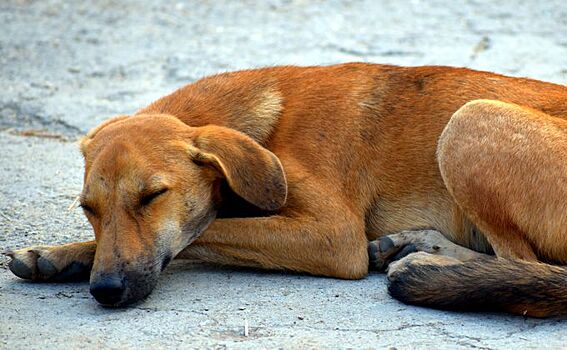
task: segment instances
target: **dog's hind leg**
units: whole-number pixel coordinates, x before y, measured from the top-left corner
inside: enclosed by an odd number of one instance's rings
[[[411,254],[388,267],[389,293],[397,299],[406,303],[445,309],[475,310],[499,309],[527,316],[542,317],[567,314],[567,298],[566,293],[567,269],[535,261],[539,258],[545,261],[563,264],[567,263],[567,161],[567,121],[542,112],[516,105],[495,101],[480,100],[468,103],[454,114],[441,136],[438,147],[438,160],[441,174],[449,192],[466,215],[490,242],[497,256],[486,256],[466,261],[423,253]],[[560,106],[554,110],[557,116],[567,118],[567,108]]]
[[[417,252],[423,252],[431,254],[431,256],[442,256],[451,258],[457,261],[465,261],[485,255],[456,244],[447,239],[444,235],[437,231],[433,230],[416,230],[414,231],[407,231],[382,237],[379,239],[368,243],[369,265],[370,269],[381,271],[385,270],[392,262],[399,260],[412,253]]]
[[[539,258],[560,263],[567,263],[567,200],[567,121],[535,110],[512,104],[497,101],[477,100],[466,104],[454,114],[440,138],[438,149],[438,160],[442,177],[451,195],[474,224],[487,238],[498,257],[534,261]],[[567,117],[567,109],[563,117]]]
[[[93,263],[96,248],[96,244],[93,240],[86,242],[74,243],[57,246],[38,246],[25,248],[13,251],[7,251],[3,253],[12,259],[8,265],[9,269],[17,276],[21,278],[39,281],[59,282],[73,280],[88,279]]]

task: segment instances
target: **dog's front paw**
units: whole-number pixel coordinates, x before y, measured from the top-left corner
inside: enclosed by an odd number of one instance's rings
[[[36,281],[62,281],[87,277],[91,267],[80,262],[73,261],[67,262],[67,258],[64,251],[57,247],[37,246],[12,251],[10,250],[3,253],[12,259],[8,264],[9,269],[17,276],[21,278]]]
[[[17,276],[24,279],[37,280],[46,280],[53,276],[57,271],[53,264],[42,255],[46,255],[47,251],[45,247],[31,247],[12,251],[10,250],[3,253],[12,259],[11,260],[8,265],[9,269]]]

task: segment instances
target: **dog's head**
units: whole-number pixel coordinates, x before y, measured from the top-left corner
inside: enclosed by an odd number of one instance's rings
[[[247,136],[237,131],[218,126],[191,127],[169,115],[143,115],[132,117],[119,117],[106,122],[91,131],[81,142],[81,150],[85,158],[85,171],[81,205],[94,230],[97,247],[90,281],[92,294],[101,304],[117,306],[135,302],[147,296],[156,285],[159,274],[172,258],[202,234],[215,217],[217,200],[216,188],[220,181],[226,181],[235,193],[261,209],[270,210],[278,209],[285,203],[287,190],[283,169],[277,157]]]

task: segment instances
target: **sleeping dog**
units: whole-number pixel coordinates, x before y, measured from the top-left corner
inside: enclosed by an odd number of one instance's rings
[[[116,116],[90,131],[79,143],[85,159],[84,187],[79,201],[96,234],[93,241],[56,246],[39,246],[8,252],[12,272],[24,279],[61,281],[90,275],[90,292],[102,305],[119,306],[143,299],[155,287],[159,274],[173,258],[191,258],[213,263],[295,271],[346,279],[360,279],[367,275],[369,269],[388,270],[390,294],[404,302],[441,308],[475,308],[492,307],[519,314],[541,317],[567,312],[567,270],[554,265],[567,263],[567,87],[459,68],[430,66],[409,68],[375,64],[353,63],[323,67],[276,67],[219,74],[191,83],[130,116]]]

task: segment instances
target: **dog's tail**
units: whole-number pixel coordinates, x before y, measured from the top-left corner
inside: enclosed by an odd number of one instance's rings
[[[520,261],[513,261],[490,257],[449,265],[437,265],[430,263],[409,264],[403,268],[390,273],[388,290],[393,297],[405,303],[442,309],[480,311],[485,310],[499,310],[527,316],[540,317],[567,315],[567,268],[539,263]]]

